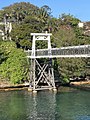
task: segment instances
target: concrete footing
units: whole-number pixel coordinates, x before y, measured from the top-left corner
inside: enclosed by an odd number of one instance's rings
[[[55,88],[52,89],[54,90],[52,91],[57,92],[57,89]]]
[[[36,94],[38,92],[35,90],[33,90],[33,93]]]
[[[33,88],[28,88],[28,92],[33,92],[31,93],[36,94],[37,92],[38,91],[31,89]]]
[[[32,89],[30,88],[27,89],[29,90],[27,91],[32,92]]]
[[[28,91],[33,93],[34,94],[38,93],[37,92],[37,90],[33,90],[32,88],[28,88]],[[55,88],[49,88],[48,90],[50,91],[57,92],[57,89]]]

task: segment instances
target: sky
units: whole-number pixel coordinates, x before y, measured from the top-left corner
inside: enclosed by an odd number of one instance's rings
[[[58,18],[61,14],[66,13],[64,14],[69,14],[69,13],[75,17],[79,19],[83,22],[88,21],[90,21],[90,0],[0,0],[0,9],[2,9],[4,7],[8,6],[17,2],[29,2],[34,5],[40,7],[44,6],[42,5],[47,5],[51,8],[53,17],[54,17]]]

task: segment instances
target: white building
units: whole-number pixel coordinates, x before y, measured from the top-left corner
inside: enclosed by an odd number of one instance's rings
[[[84,27],[84,23],[83,22],[79,22],[78,25],[81,29],[82,28]]]
[[[5,22],[0,22],[0,25],[4,25],[5,27],[5,33],[4,31],[0,29],[0,35],[4,41],[4,39],[8,40],[7,39],[11,40],[11,39],[10,35],[8,38],[7,35],[9,33],[11,33],[12,28],[12,24],[10,22],[4,23]]]
[[[4,33],[1,29],[0,31],[0,35],[4,41]]]

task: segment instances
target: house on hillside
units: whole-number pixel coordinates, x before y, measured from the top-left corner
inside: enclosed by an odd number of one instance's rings
[[[3,30],[4,27],[3,22],[0,22],[0,38],[4,40],[4,28]]]
[[[0,36],[4,41],[4,33],[1,29],[0,32]]]
[[[84,23],[83,22],[79,22],[78,24],[79,28],[83,28],[84,27]]]
[[[80,29],[81,27],[84,31],[84,35],[90,36],[90,22],[79,22],[78,25]]]
[[[10,34],[12,30],[12,24],[9,22],[4,23],[6,22],[0,22],[1,27],[0,28],[0,36],[3,40],[7,40],[7,39],[11,40],[11,38]],[[2,30],[2,24],[4,26]]]

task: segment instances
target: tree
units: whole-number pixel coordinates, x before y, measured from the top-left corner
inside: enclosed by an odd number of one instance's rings
[[[67,25],[71,25],[72,27],[76,27],[80,21],[80,20],[74,17],[73,15],[67,14],[63,13],[65,14],[62,14],[59,18],[59,19],[61,22],[61,24]]]
[[[6,52],[7,57],[8,58],[1,63],[3,64],[0,64],[0,77],[4,79],[9,81],[9,82],[14,84],[19,83],[21,83],[25,81],[26,80],[28,80],[28,66],[26,56],[23,50],[21,49],[17,49],[14,42],[2,42],[2,45],[0,46],[4,52],[5,54]]]
[[[4,17],[6,15],[8,15],[8,20],[13,21],[18,23],[22,22],[24,18],[28,15],[32,15],[36,14],[36,12],[39,8],[33,5],[28,2],[27,3],[25,2],[21,2],[19,3],[14,3],[14,4],[7,7],[4,7],[3,10],[0,11],[1,15]]]

